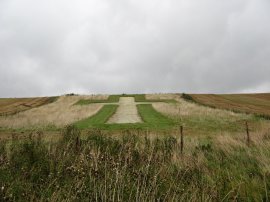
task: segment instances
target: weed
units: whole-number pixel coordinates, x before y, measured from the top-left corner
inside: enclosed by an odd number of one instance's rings
[[[182,156],[175,137],[168,136],[151,139],[145,136],[136,135],[136,131],[129,130],[116,138],[103,134],[96,130],[89,131],[86,139],[81,139],[79,130],[73,126],[68,126],[62,131],[63,139],[53,143],[45,143],[34,138],[23,140],[13,141],[9,147],[4,142],[0,144],[1,155],[0,174],[0,194],[1,200],[20,201],[27,201],[31,200],[40,201],[47,200],[52,201],[56,200],[75,201],[154,201],[158,200],[167,201],[187,201],[191,200],[212,201],[232,200],[236,199],[240,201],[250,201],[269,200],[270,176],[261,169],[261,164],[257,159],[258,149],[255,144],[251,147],[224,149],[217,147],[216,142],[211,138],[200,138],[199,142],[195,145],[186,140],[188,151]],[[78,138],[80,142],[80,150],[75,149],[69,145],[75,145]],[[189,153],[197,153],[190,157]],[[268,145],[260,149],[267,149]]]

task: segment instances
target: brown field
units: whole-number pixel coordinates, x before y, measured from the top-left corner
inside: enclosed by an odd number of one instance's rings
[[[240,112],[249,113],[253,113],[259,115],[270,116],[270,93],[265,93],[263,94],[218,94],[220,95],[214,94],[190,94],[194,101],[201,104],[216,108],[225,109]]]
[[[0,98],[0,116],[6,115],[10,115],[14,114],[31,109],[37,107],[54,102],[56,99],[56,97],[36,97],[34,98]]]

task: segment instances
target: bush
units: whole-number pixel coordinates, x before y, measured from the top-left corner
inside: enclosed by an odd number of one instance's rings
[[[190,101],[194,102],[194,101],[193,97],[188,94],[183,93],[182,96],[182,98],[188,101]]]

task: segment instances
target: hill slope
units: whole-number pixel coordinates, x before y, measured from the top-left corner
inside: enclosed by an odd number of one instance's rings
[[[205,105],[210,106],[215,108],[226,109],[234,111],[249,113],[253,113],[258,115],[262,115],[268,117],[270,117],[270,94],[266,93],[262,94],[190,94],[190,95],[195,102]]]
[[[37,97],[33,98],[0,98],[0,116],[3,115],[8,115],[15,114],[19,112],[24,111],[37,107],[54,102],[57,98],[58,97]]]

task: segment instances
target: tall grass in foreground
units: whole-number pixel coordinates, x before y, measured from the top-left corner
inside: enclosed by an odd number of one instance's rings
[[[219,136],[215,139],[204,137],[199,138],[193,137],[186,137],[184,154],[180,155],[180,149],[176,138],[168,135],[161,137],[150,137],[142,134],[138,135],[135,131],[128,131],[124,134],[115,138],[104,135],[97,131],[90,132],[87,139],[80,139],[80,131],[70,125],[63,132],[63,137],[56,143],[43,143],[40,138],[31,138],[21,141],[15,140],[11,143],[1,143],[0,148],[0,200],[13,201],[34,201],[38,200],[45,201],[147,201],[226,201],[230,200],[245,201],[268,201],[270,196],[270,134],[266,133],[254,139],[251,146],[247,147],[244,140],[239,137],[225,136]]]

